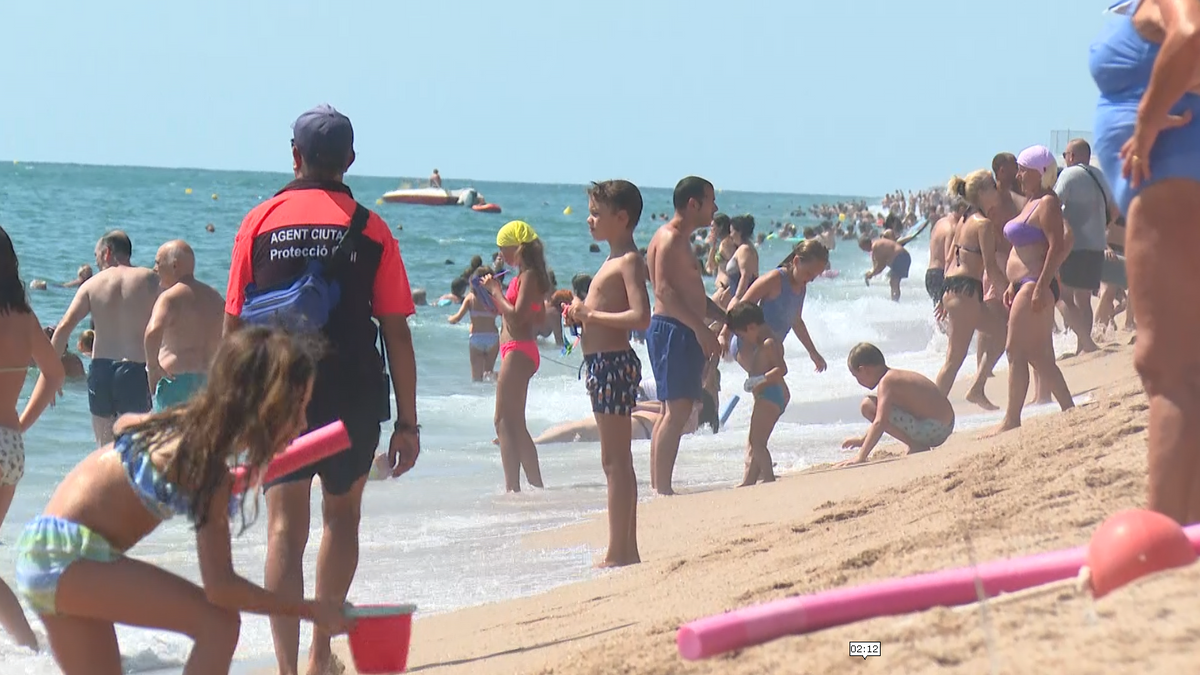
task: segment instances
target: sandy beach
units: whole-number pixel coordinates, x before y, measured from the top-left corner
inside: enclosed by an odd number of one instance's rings
[[[1194,662],[1194,643],[1200,635],[1200,614],[1188,611],[1200,568],[1154,576],[1095,602],[1065,586],[1047,593],[993,601],[985,608],[938,609],[913,615],[884,618],[787,639],[700,662],[685,662],[676,652],[675,635],[678,625],[710,614],[786,596],[1085,544],[1105,515],[1144,503],[1147,404],[1133,366],[1127,334],[1101,352],[1060,362],[1074,392],[1091,398],[1071,411],[1027,418],[1022,429],[982,441],[977,431],[960,432],[939,450],[914,457],[877,459],[866,466],[840,470],[816,469],[764,486],[706,492],[650,501],[638,508],[642,564],[532,597],[417,619],[409,670],[449,674],[752,673],[948,672],[1173,673]],[[528,537],[531,549],[585,544],[600,549],[605,541],[605,521],[597,520]],[[849,658],[848,640],[882,640],[882,658]],[[1001,373],[987,384],[990,398],[1003,406],[1005,378]],[[967,409],[959,387],[953,397],[960,412]],[[898,450],[894,444],[881,447],[881,455]]]

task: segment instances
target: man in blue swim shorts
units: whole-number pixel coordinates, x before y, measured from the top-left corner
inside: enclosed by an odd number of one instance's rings
[[[131,265],[132,243],[124,232],[114,230],[107,233],[100,239],[95,248],[96,263],[100,271],[79,286],[72,302],[55,329],[52,344],[60,355],[65,353],[73,330],[90,313],[94,321],[95,337],[88,375],[89,408],[93,418],[93,430],[99,447],[113,441],[112,425],[121,414],[150,412],[151,406],[144,355],[144,333],[159,290],[158,278],[152,270]]]
[[[701,400],[705,364],[719,349],[718,337],[708,328],[707,315],[712,313],[697,260],[692,252],[690,242],[696,229],[709,226],[716,211],[715,190],[710,182],[702,178],[691,176],[680,181],[674,189],[674,217],[656,231],[648,246],[646,257],[654,298],[654,309],[646,339],[649,358],[657,390],[657,399],[664,403],[663,415],[653,429],[651,444],[651,487],[660,494],[673,495],[672,475],[682,433],[696,401]]]

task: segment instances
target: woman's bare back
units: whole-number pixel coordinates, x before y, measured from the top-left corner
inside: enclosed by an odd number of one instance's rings
[[[119,456],[110,444],[94,451],[74,468],[57,487],[43,511],[48,516],[59,517],[85,526],[101,535],[115,547],[122,550],[129,549],[156,528],[159,522],[145,507],[130,485]]]
[[[19,418],[16,408],[18,399],[25,382],[33,350],[30,329],[31,322],[37,323],[35,315],[15,312],[0,314],[0,426],[19,429]]]
[[[972,215],[957,228],[949,250],[945,276],[967,276],[977,279],[982,279],[984,267],[982,239],[987,231],[986,225],[987,221],[982,216]]]

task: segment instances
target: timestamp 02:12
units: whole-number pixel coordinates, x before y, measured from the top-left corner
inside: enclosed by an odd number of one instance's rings
[[[851,641],[849,644],[849,656],[854,657],[860,657],[864,659],[871,657],[880,657],[882,654],[882,643],[879,641]]]

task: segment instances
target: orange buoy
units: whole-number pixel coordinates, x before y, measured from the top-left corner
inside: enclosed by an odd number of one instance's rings
[[[1104,521],[1091,538],[1087,554],[1087,565],[1090,571],[1090,581],[1093,597],[1099,598],[1141,577],[1158,572],[1191,564],[1197,560],[1197,555],[1187,535],[1175,520],[1158,512],[1140,509],[1118,512]]]
[[[501,207],[493,203],[485,203],[483,204],[476,204],[471,207],[474,211],[490,213],[501,213]]]

